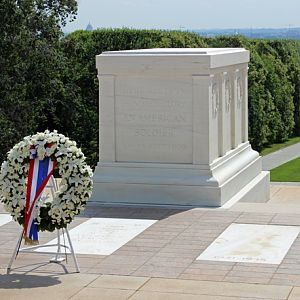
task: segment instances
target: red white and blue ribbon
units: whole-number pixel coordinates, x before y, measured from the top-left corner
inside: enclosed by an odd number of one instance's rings
[[[25,215],[24,231],[25,241],[26,244],[38,244],[38,233],[35,216],[35,209],[40,198],[51,176],[56,165],[56,162],[51,160],[49,157],[45,157],[42,161],[38,159],[35,149],[30,149],[31,155],[28,177],[27,192],[26,196]]]

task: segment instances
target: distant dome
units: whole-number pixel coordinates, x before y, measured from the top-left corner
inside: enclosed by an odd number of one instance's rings
[[[87,31],[92,31],[93,29],[92,25],[89,23],[86,28]]]

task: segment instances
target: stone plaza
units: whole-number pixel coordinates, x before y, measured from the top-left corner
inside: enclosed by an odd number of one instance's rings
[[[271,200],[265,203],[236,203],[230,208],[195,208],[191,209],[130,207],[122,206],[101,206],[90,203],[85,212],[70,225],[70,234],[74,233],[74,246],[81,250],[77,256],[81,270],[78,274],[71,258],[61,264],[48,263],[51,256],[44,254],[20,254],[14,264],[10,275],[6,275],[7,265],[22,228],[7,217],[1,208],[0,227],[1,241],[0,248],[0,299],[40,299],[41,292],[44,299],[117,299],[144,299],[158,300],[172,299],[189,300],[199,299],[212,300],[287,299],[291,300],[300,299],[300,238],[296,237],[280,262],[263,263],[257,259],[247,261],[247,254],[243,262],[216,260],[198,260],[199,256],[228,228],[233,224],[241,224],[283,227],[287,229],[291,227],[298,231],[300,226],[299,186],[272,185],[271,190]],[[144,220],[151,220],[152,226],[144,226],[142,231],[124,244],[110,254],[96,254],[97,249],[107,245],[103,239],[101,245],[97,244],[93,247],[87,247],[84,239],[82,245],[76,245],[75,236],[78,231],[91,223],[99,228],[98,234],[103,236],[105,232],[100,232],[104,225],[100,223],[95,224],[94,219],[115,220],[115,227],[118,232],[122,232],[122,219],[133,225]],[[41,243],[47,243],[56,237],[55,233],[43,233],[41,237]],[[251,255],[255,258],[256,254],[254,250]],[[268,238],[261,242],[269,243]],[[114,237],[116,232],[109,233]],[[86,232],[88,241],[90,234]]]

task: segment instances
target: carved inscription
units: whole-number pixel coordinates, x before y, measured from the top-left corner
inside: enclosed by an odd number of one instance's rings
[[[184,123],[186,122],[186,118],[183,114],[179,114],[161,113],[150,113],[144,112],[146,113],[140,112],[142,113],[121,113],[120,112],[119,117],[123,119],[123,121],[130,122],[143,122],[164,123]]]
[[[186,151],[188,147],[188,145],[186,144],[174,144],[158,143],[146,144],[140,143],[138,143],[134,146],[138,149],[142,151],[151,149],[152,150],[156,150],[158,149],[162,151],[174,152],[181,151]],[[130,144],[124,144],[128,147],[130,147]]]
[[[120,78],[116,83],[116,104],[115,108],[116,118],[116,129],[117,161],[149,162],[174,163],[192,163],[192,90],[190,81],[186,79],[181,79],[178,85],[170,80],[165,79],[161,80],[152,78]]]
[[[184,97],[185,95],[185,90],[175,85],[171,88],[161,86],[157,89],[153,89],[153,87],[151,86],[143,85],[145,84],[138,86],[131,86],[121,83],[119,84],[120,88],[117,92],[117,95],[125,95],[134,98],[142,99],[146,95],[147,98],[150,97],[153,99],[160,99],[162,98],[173,99],[176,97]],[[136,83],[141,82],[140,78],[136,78]]]
[[[176,133],[174,128],[136,128],[135,131],[135,136],[140,137],[174,137]]]

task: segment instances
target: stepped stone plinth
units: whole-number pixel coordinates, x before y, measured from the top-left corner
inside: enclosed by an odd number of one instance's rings
[[[116,203],[205,206],[220,206],[229,201],[248,201],[263,202],[269,199],[269,173],[262,171],[261,158],[257,152],[252,149],[248,141],[248,91],[247,75],[249,54],[247,50],[238,48],[210,49],[197,49],[154,49],[104,52],[97,57],[97,66],[100,85],[100,159],[94,175],[94,191],[92,200],[104,203]]]

